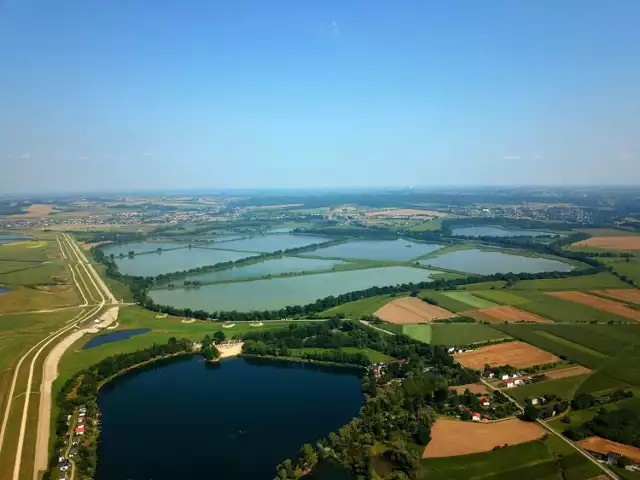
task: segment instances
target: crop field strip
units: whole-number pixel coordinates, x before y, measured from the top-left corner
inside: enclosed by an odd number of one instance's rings
[[[621,289],[612,289],[608,290],[595,290],[590,293],[592,293],[626,303],[640,305],[640,290],[630,289],[623,290]]]
[[[460,312],[460,316],[468,316],[482,322],[487,322],[492,324],[497,323],[530,322],[539,323],[551,323],[551,320],[544,318],[532,313],[524,311],[509,305],[501,306]]]
[[[445,345],[449,346],[454,345],[462,346],[489,341],[496,341],[511,338],[502,332],[494,329],[489,326],[481,324],[456,324],[437,323],[428,325],[406,325],[402,326],[402,333],[420,341],[437,345]]]
[[[508,390],[508,394],[516,399],[519,403],[524,403],[528,397],[538,397],[547,394],[555,394],[561,398],[570,399],[578,389],[588,378],[590,374],[583,374],[575,376],[558,379],[545,380],[540,382],[528,384]]]
[[[496,307],[501,305],[495,303],[478,297],[472,294],[467,292],[456,291],[454,292],[442,292],[442,295],[454,300],[468,305],[467,309],[478,309]]]
[[[571,291],[567,292],[553,292],[549,294],[563,299],[589,306],[595,309],[603,310],[634,321],[640,322],[640,310],[637,310],[630,308],[624,304],[582,292]]]

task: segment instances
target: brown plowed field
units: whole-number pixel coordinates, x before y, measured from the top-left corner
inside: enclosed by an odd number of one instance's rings
[[[580,292],[574,291],[567,291],[565,292],[547,292],[547,294],[552,295],[567,300],[583,304],[593,308],[605,311],[627,318],[637,321],[640,321],[640,310],[634,310],[623,304],[614,301]]]
[[[613,236],[609,237],[594,237],[571,244],[577,247],[583,246],[596,247],[605,249],[620,250],[640,250],[640,236]]]
[[[405,297],[393,301],[385,305],[375,312],[374,315],[381,319],[390,323],[401,324],[407,324],[424,323],[429,322],[435,319],[444,319],[457,316],[446,310],[434,305],[429,304],[415,297]]]
[[[474,394],[484,394],[489,393],[485,385],[478,383],[474,383],[470,384],[455,386],[450,386],[449,388],[455,391],[459,395],[463,394],[467,389]]]
[[[462,455],[490,451],[497,446],[518,444],[539,439],[544,435],[544,430],[535,423],[531,422],[524,422],[517,419],[511,419],[499,422],[487,423],[442,419],[438,419],[431,430],[431,440],[424,450],[423,458],[436,458]]]
[[[623,301],[638,304],[640,304],[640,290],[630,289],[613,289],[609,290],[598,290],[593,292],[610,297]]]
[[[640,462],[640,448],[635,447],[623,444],[598,437],[589,437],[578,442],[578,445],[585,450],[598,453],[605,455],[610,452],[617,453],[625,456],[637,463]]]
[[[552,323],[552,321],[529,312],[524,311],[512,306],[500,306],[491,308],[468,310],[470,311],[459,312],[459,315],[472,317],[480,321],[485,321],[491,323],[502,323],[506,322],[511,323],[521,321],[541,323]]]
[[[591,370],[585,367],[581,366],[576,366],[543,373],[545,376],[551,379],[558,379],[570,377],[580,375],[591,373]]]
[[[555,362],[561,360],[555,355],[523,342],[515,341],[482,347],[477,350],[454,354],[454,358],[463,366],[475,369],[482,369],[486,363],[492,366],[497,366],[510,365],[518,368]]]

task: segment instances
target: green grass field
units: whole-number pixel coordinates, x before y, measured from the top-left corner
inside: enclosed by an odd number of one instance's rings
[[[536,383],[529,384],[508,390],[509,395],[513,396],[517,400],[522,403],[529,397],[536,396],[542,396],[546,394],[554,394],[563,399],[571,399],[579,387],[587,378],[589,374],[553,380],[548,380]]]
[[[558,469],[546,445],[541,441],[535,441],[487,452],[460,456],[423,460],[424,479],[437,480],[502,479],[517,478],[521,480],[548,479],[558,479]]]
[[[172,317],[156,318],[156,313],[135,306],[120,308],[118,320],[119,325],[118,329],[113,331],[143,328],[148,328],[152,331],[124,340],[106,344],[86,350],[81,349],[94,335],[85,335],[68,350],[63,357],[60,364],[60,375],[56,383],[60,385],[78,371],[103,359],[116,354],[131,352],[145,348],[154,344],[165,343],[172,337],[184,337],[198,340],[217,331],[223,331],[228,338],[240,336],[249,331],[262,330],[283,329],[294,323],[285,321],[264,322],[262,327],[253,327],[247,322],[237,322],[233,328],[223,328],[221,323],[198,321],[188,324],[181,323],[181,319]],[[298,324],[307,322],[294,322]]]
[[[431,343],[432,335],[432,330],[431,325],[402,325],[402,333],[410,337],[425,343]]]
[[[549,325],[497,324],[492,327],[514,337],[594,370],[598,375],[586,380],[582,389],[592,391],[613,388],[619,383],[640,387],[640,325],[590,325]]]
[[[614,378],[601,371],[597,371],[597,372],[590,374],[588,378],[580,385],[576,393],[588,393],[593,394],[620,388],[628,388],[629,385]]]
[[[557,322],[575,323],[580,322],[590,322],[595,321],[601,323],[627,321],[626,319],[605,311],[596,309],[580,304],[549,295],[542,292],[532,291],[518,291],[517,295],[531,301],[517,306],[524,310],[526,310]]]
[[[54,262],[35,264],[30,263],[28,264],[22,263],[23,267],[22,269],[12,271],[0,274],[0,283],[11,286],[14,285],[28,285],[51,284],[70,284],[69,272],[65,264],[59,261]]]
[[[442,345],[470,345],[470,344],[508,338],[504,333],[482,324],[432,324],[431,327],[431,343]]]
[[[462,311],[469,310],[469,305],[449,297],[444,294],[444,292],[441,292],[429,290],[421,290],[420,293],[420,297],[429,299],[436,302],[441,307],[452,312],[456,313]]]
[[[396,297],[392,297],[389,295],[381,295],[350,302],[324,311],[321,315],[326,317],[340,314],[344,314],[348,318],[358,319],[363,316],[371,315],[385,304],[409,294],[397,295]]]
[[[339,349],[345,353],[354,354],[360,353],[367,356],[371,362],[386,362],[391,360],[394,358],[375,350],[367,348],[348,347],[344,347]],[[292,356],[301,356],[305,353],[321,352],[330,350],[332,349],[316,348],[300,348],[298,349],[292,349]]]
[[[630,258],[628,262],[622,258],[599,258],[598,260],[613,268],[617,273],[628,277],[634,281],[636,285],[640,285],[640,258],[636,257],[634,258]],[[630,285],[625,284],[627,288]]]
[[[468,305],[468,309],[476,309],[489,308],[494,307],[499,305],[490,301],[480,298],[470,293],[466,292],[454,291],[456,292],[442,292],[442,295],[454,300],[462,303]]]
[[[602,289],[630,288],[630,286],[608,272],[603,272],[598,274],[556,279],[522,280],[516,283],[510,290],[545,290],[549,291],[556,290],[579,290]]]
[[[530,302],[530,300],[526,298],[517,295],[508,291],[500,290],[488,290],[484,291],[474,291],[474,295],[484,299],[498,304],[515,306]]]

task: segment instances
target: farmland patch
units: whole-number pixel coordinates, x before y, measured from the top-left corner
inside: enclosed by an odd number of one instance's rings
[[[593,237],[588,239],[573,243],[571,247],[594,247],[612,250],[640,250],[640,236],[621,236],[599,237]]]
[[[625,302],[637,304],[640,304],[640,290],[630,289],[613,289],[609,290],[599,290],[592,292],[602,295],[616,299]]]
[[[454,292],[442,292],[442,296],[443,295],[449,298],[467,305],[471,308],[475,309],[488,308],[494,307],[499,305],[490,301],[480,298],[472,294],[467,292],[462,292],[456,291]]]
[[[563,399],[571,399],[578,388],[587,378],[587,374],[553,380],[548,380],[524,385],[513,389],[509,389],[508,393],[521,403],[530,397],[539,397],[548,394],[554,394]]]
[[[573,302],[548,294],[541,292],[530,291],[526,292],[523,291],[518,294],[532,301],[531,302],[519,305],[521,309],[531,312],[558,322],[570,323],[583,322],[596,322],[605,323],[611,321],[617,322],[624,321],[624,319],[612,313],[596,309],[590,307],[579,303]]]
[[[469,384],[456,386],[450,386],[449,388],[457,393],[457,394],[462,395],[467,390],[474,394],[484,394],[488,393],[488,389],[484,384],[478,383]]]
[[[512,306],[500,306],[490,308],[466,311],[460,313],[460,315],[473,317],[477,320],[490,323],[505,323],[523,322],[546,323],[550,323],[552,321],[529,312],[524,311]]]
[[[406,324],[422,323],[429,322],[436,319],[444,319],[457,316],[456,315],[444,309],[414,297],[403,297],[395,300],[385,305],[373,314],[383,320],[391,323]]]
[[[470,454],[489,451],[498,446],[511,445],[537,440],[543,436],[544,432],[537,424],[513,419],[492,423],[467,422],[455,420],[438,419],[431,430],[431,440],[424,451],[423,458],[436,458]]]
[[[431,343],[437,345],[455,345],[460,346],[471,345],[475,343],[500,340],[500,339],[509,338],[509,336],[488,326],[480,324],[433,324],[419,327],[429,327],[431,334]]]
[[[590,307],[605,311],[636,321],[640,321],[640,311],[632,309],[625,305],[614,301],[591,295],[581,292],[567,291],[565,292],[554,292],[549,294],[560,298],[586,305]]]
[[[515,341],[478,348],[479,349],[456,354],[453,356],[457,361],[464,366],[469,368],[480,369],[487,364],[494,366],[510,365],[516,367],[525,367],[556,362],[561,360],[551,353],[540,349],[534,346],[519,341]]]
[[[580,375],[587,374],[591,373],[591,370],[585,367],[581,366],[574,366],[572,367],[555,370],[549,372],[545,372],[545,376],[550,379],[555,380]]]
[[[485,291],[474,291],[474,295],[487,300],[494,302],[498,304],[516,306],[530,301],[528,299],[510,292],[498,290],[487,290]]]

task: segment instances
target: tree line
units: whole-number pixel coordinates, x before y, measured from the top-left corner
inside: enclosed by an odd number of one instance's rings
[[[186,339],[178,339],[171,337],[166,344],[155,344],[148,348],[130,353],[116,355],[105,359],[79,372],[66,382],[58,393],[56,399],[59,412],[56,421],[56,435],[54,453],[50,460],[48,471],[44,474],[43,479],[47,480],[51,479],[53,469],[58,463],[58,451],[64,447],[64,439],[68,437],[69,427],[67,420],[68,416],[73,414],[80,405],[85,405],[87,409],[83,441],[78,444],[77,455],[74,459],[76,467],[76,477],[83,478],[93,478],[95,474],[97,455],[98,428],[97,424],[99,413],[97,402],[99,388],[107,381],[123,371],[147,362],[172,355],[193,352],[193,341]]]

